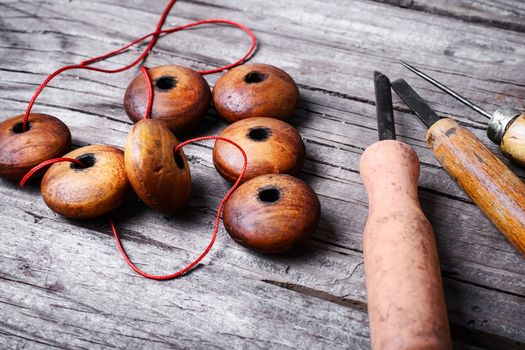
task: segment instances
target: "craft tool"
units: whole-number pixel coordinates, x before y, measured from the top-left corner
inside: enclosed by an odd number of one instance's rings
[[[483,109],[443,84],[404,61],[399,62],[408,69],[427,81],[479,113],[489,119],[487,131],[487,135],[490,140],[499,145],[503,154],[512,161],[521,166],[525,166],[525,113],[513,108],[507,107],[500,107],[492,114]]]
[[[462,127],[454,120],[450,118],[440,118],[402,78],[393,82],[392,86],[395,91],[423,122],[429,128],[426,137],[427,142],[436,158],[482,211],[520,252],[525,255],[525,184],[471,132],[467,129]]]
[[[369,318],[371,333],[372,349],[451,349],[451,344],[438,257],[434,235],[431,225],[420,208],[417,189],[419,172],[419,160],[414,150],[408,145],[395,139],[395,132],[390,82],[384,74],[374,73],[379,138],[380,140],[366,149],[360,160],[360,172],[365,186],[368,192],[369,212],[363,236],[363,245]]]

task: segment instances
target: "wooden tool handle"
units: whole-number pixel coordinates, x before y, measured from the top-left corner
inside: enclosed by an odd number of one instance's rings
[[[502,139],[501,145],[501,149],[504,155],[515,163],[525,168],[525,113],[524,113],[513,121],[508,127]]]
[[[363,181],[368,192],[369,204],[369,214],[363,236],[363,244],[371,340],[373,349],[451,349],[451,344],[437,252],[432,227],[420,208],[417,192],[419,169],[418,157],[411,147],[401,142],[389,140],[375,143],[366,150],[361,157],[360,170]]]
[[[427,140],[437,159],[445,169],[458,183],[482,211],[520,252],[525,255],[525,186],[521,180],[483,144],[473,133],[462,127],[455,121],[449,118],[444,118],[432,125],[427,134]]]

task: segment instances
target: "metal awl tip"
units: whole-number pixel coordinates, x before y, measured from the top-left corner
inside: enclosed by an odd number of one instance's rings
[[[456,92],[438,81],[419,70],[406,62],[399,59],[399,61],[402,65],[414,73],[435,86],[448,94],[452,96],[461,102],[489,119],[493,116],[488,112],[483,109],[470,101]]]

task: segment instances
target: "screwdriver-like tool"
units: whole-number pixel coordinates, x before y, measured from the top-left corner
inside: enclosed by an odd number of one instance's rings
[[[447,172],[451,175],[482,211],[520,252],[525,255],[525,184],[470,131],[462,127],[454,120],[450,118],[439,118],[436,114],[410,86],[402,79],[392,82],[393,89],[411,109],[426,125],[429,129],[426,136],[426,140],[436,158],[442,165]]]
[[[420,208],[417,189],[419,172],[419,160],[414,150],[408,145],[395,139],[395,132],[390,81],[384,74],[374,72],[379,140],[365,150],[360,161],[360,173],[368,193],[369,205],[369,213],[363,235],[363,245],[369,317],[372,349],[451,349],[451,344],[438,257],[434,235],[431,225]]]
[[[501,107],[491,114],[451,89],[433,78],[407,63],[400,60],[401,64],[414,73],[479,113],[489,119],[487,131],[487,135],[489,139],[501,147],[502,153],[513,162],[525,168],[525,113],[513,108],[507,107]]]

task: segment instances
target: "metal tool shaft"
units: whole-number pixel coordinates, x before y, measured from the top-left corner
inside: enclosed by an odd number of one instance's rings
[[[489,119],[493,116],[491,114],[459,94],[441,83],[433,78],[422,72],[416,68],[405,62],[401,60],[399,62],[405,67],[411,71],[427,81],[458,100],[487,118]]]
[[[392,83],[392,87],[394,90],[400,97],[425,124],[429,128],[441,119],[410,86],[404,79],[397,79]]]
[[[374,80],[376,103],[377,120],[379,140],[395,140],[396,138],[394,117],[393,113],[392,98],[390,79],[385,75],[376,71],[374,74]]]

